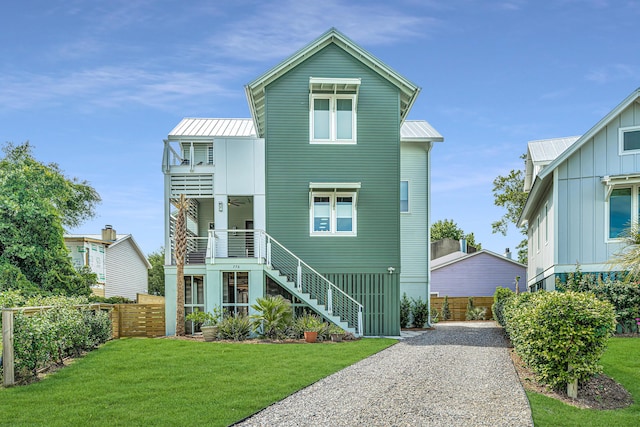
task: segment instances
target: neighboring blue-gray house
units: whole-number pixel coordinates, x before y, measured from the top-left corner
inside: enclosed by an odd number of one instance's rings
[[[594,126],[582,136],[529,142],[526,161],[525,189],[529,194],[518,225],[528,227],[528,285],[531,290],[555,290],[555,278],[565,279],[567,273],[575,271],[577,262],[583,272],[609,274],[612,266],[608,262],[612,256],[623,247],[621,233],[631,224],[637,223],[640,210],[640,91],[638,88]]]
[[[487,250],[481,250],[473,253],[466,253],[457,251],[433,260],[431,264],[431,295],[436,296],[465,297],[470,296],[493,296],[497,287],[509,288],[515,291],[515,283],[518,276],[519,291],[526,291],[526,266],[509,258]]]

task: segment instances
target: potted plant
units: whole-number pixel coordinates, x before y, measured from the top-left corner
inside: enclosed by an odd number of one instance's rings
[[[311,343],[315,343],[318,338],[318,334],[325,326],[324,322],[317,315],[307,314],[297,319],[298,330],[303,332],[304,338],[306,342]]]
[[[193,312],[186,316],[186,320],[196,323],[200,328],[203,334],[204,340],[208,342],[213,341],[218,337],[218,326],[221,316],[220,310],[217,306],[210,312],[199,311],[196,307]]]
[[[329,329],[329,333],[331,338],[331,341],[336,342],[342,342],[343,339],[345,335],[345,331],[341,328],[337,326],[332,324]]]

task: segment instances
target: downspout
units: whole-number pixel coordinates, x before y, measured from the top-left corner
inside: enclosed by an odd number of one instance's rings
[[[430,290],[431,274],[430,267],[431,251],[430,247],[431,241],[430,237],[431,215],[431,179],[430,156],[430,152],[434,142],[428,142],[425,148],[427,156],[427,221],[427,257],[426,261],[427,271],[427,302],[429,309],[429,314],[427,323],[427,327],[432,328],[431,319],[431,294]]]

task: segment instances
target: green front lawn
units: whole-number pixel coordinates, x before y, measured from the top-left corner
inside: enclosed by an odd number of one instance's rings
[[[601,411],[576,408],[540,394],[532,392],[527,392],[532,409],[535,427],[551,426],[556,427],[593,426],[614,427],[635,426],[640,425],[640,339],[632,338],[612,338],[609,342],[609,346],[601,361],[605,373],[624,386],[633,396],[635,403],[626,409]]]
[[[396,343],[391,339],[367,339],[337,344],[251,344],[211,343],[164,339],[120,339],[107,344],[40,382],[25,386],[0,390],[0,424],[23,425],[204,425],[227,425],[240,420],[314,382]]]

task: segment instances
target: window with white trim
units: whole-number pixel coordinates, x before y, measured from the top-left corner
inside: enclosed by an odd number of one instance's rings
[[[310,95],[309,101],[310,115],[310,143],[336,143],[355,144],[357,140],[356,136],[357,122],[357,100],[360,78],[317,78],[311,77],[309,85]]]
[[[623,155],[626,154],[636,154],[640,153],[640,126],[635,126],[633,127],[627,127],[619,129],[619,154]]]
[[[616,188],[612,189],[608,201],[608,239],[614,239],[621,238],[626,230],[630,227],[632,223],[637,223],[638,219],[638,211],[640,186],[634,185],[635,186]]]
[[[331,193],[319,192],[312,192],[311,197],[310,222],[310,235],[356,235],[357,229],[357,220],[355,200],[355,193],[351,192],[335,192]]]
[[[400,183],[400,213],[409,213],[409,182],[406,180],[402,180]]]

